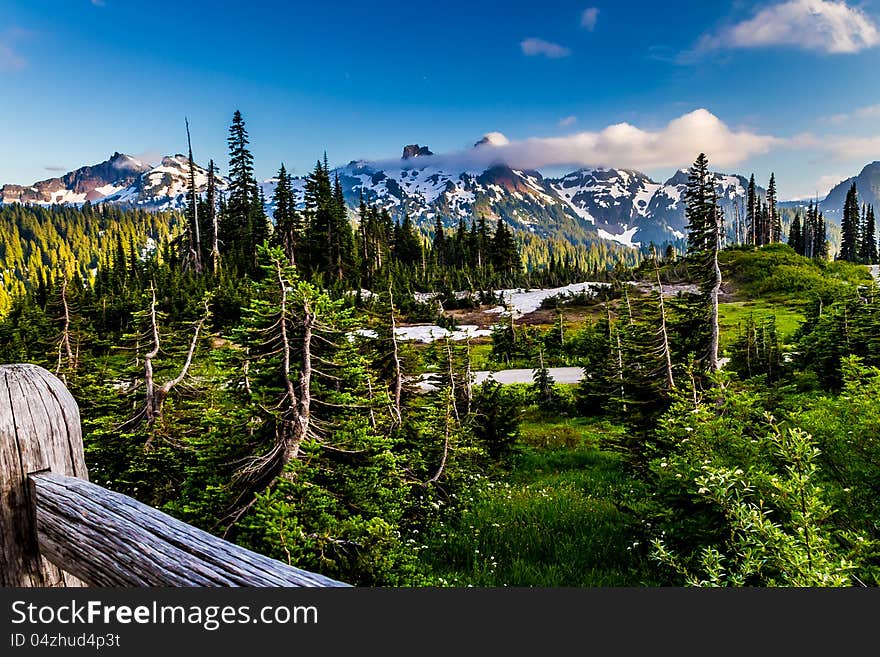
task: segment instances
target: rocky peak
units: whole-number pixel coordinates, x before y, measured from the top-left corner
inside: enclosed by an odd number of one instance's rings
[[[413,144],[411,145],[406,145],[403,149],[402,159],[405,160],[422,156],[430,156],[434,153],[426,146],[421,146],[417,144]]]

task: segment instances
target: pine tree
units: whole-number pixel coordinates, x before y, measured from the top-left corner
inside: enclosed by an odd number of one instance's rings
[[[209,163],[205,207],[206,224],[210,228],[211,242],[211,251],[212,271],[215,276],[218,276],[221,264],[220,259],[220,250],[219,246],[220,242],[219,234],[218,217],[219,212],[216,185],[215,165],[212,158]]]
[[[332,262],[332,273],[337,281],[343,281],[353,269],[354,237],[351,225],[348,218],[348,211],[339,177],[337,172],[335,176],[333,188],[333,198],[331,218],[333,223]],[[383,248],[387,248],[390,237],[390,218],[386,213],[387,224],[383,233]]]
[[[789,232],[788,244],[800,255],[804,255],[804,245],[800,214],[796,213],[791,225]]]
[[[328,172],[322,162],[318,160],[312,173],[305,180],[305,202],[307,218],[306,239],[307,247],[304,255],[307,260],[308,268],[313,273],[329,274],[333,264],[332,245],[335,239],[333,232],[334,225],[333,212],[333,191]]]
[[[240,112],[236,109],[229,131],[228,143],[229,151],[229,174],[230,182],[221,231],[223,235],[222,241],[226,250],[234,254],[236,260],[250,272],[256,252],[254,229],[255,201],[254,189],[256,185],[253,172],[253,156],[248,148],[249,141],[245,123]]]
[[[705,348],[705,362],[709,371],[716,371],[718,367],[719,333],[718,318],[718,298],[722,281],[718,257],[723,229],[722,211],[718,206],[716,193],[713,180],[708,168],[708,158],[701,152],[689,172],[687,188],[685,195],[686,205],[685,211],[688,222],[688,253],[694,256],[697,265],[699,282],[705,316],[709,326],[709,338]]]
[[[845,202],[841,224],[841,244],[838,259],[853,262],[858,262],[858,247],[860,222],[858,197],[855,181],[848,191]]]
[[[496,232],[492,242],[492,248],[490,256],[491,262],[502,283],[508,282],[512,284],[521,271],[521,258],[511,230],[507,226],[503,219],[499,219],[497,225]]]
[[[184,269],[191,269],[197,273],[202,273],[202,254],[201,229],[198,210],[199,206],[199,196],[195,180],[195,168],[188,119],[185,119],[188,144],[189,190],[189,201],[187,211],[187,228],[184,235],[185,241],[183,259]]]
[[[447,256],[448,248],[446,242],[446,238],[441,218],[438,213],[435,222],[435,226],[432,241],[432,250],[434,262],[437,267],[444,267],[447,263]]]
[[[757,213],[758,209],[757,203],[758,201],[754,174],[752,174],[748,186],[747,207],[746,220],[749,236],[748,243],[754,246],[759,245],[759,234],[758,217]]]
[[[296,265],[296,253],[301,235],[301,221],[295,206],[295,200],[290,177],[282,163],[278,173],[278,182],[273,195],[274,208],[273,217],[275,221],[274,243],[281,247],[291,264]]]
[[[877,263],[878,259],[876,232],[874,209],[872,205],[868,205],[865,210],[865,215],[860,243],[860,261],[864,264],[872,265]]]
[[[393,256],[395,261],[406,267],[417,267],[421,256],[421,243],[414,226],[408,214],[405,214],[402,222],[399,226],[399,230],[393,246]]]
[[[767,229],[769,233],[767,243],[776,243],[781,242],[782,237],[781,218],[777,208],[777,193],[775,175],[772,172],[767,190],[766,206],[767,205],[766,213]]]
[[[824,261],[828,259],[829,251],[829,247],[826,230],[825,221],[823,213],[818,213],[816,221],[816,228],[813,246],[813,258],[819,259]]]
[[[802,229],[803,255],[812,259],[813,255],[815,234],[817,229],[817,217],[814,216],[814,210],[813,203],[811,200],[803,220]]]

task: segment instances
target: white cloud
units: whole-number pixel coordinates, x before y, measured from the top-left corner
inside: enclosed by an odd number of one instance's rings
[[[91,0],[91,4],[97,7],[104,7],[107,5],[106,4],[105,0]]]
[[[591,7],[584,10],[581,15],[581,26],[589,31],[593,31],[597,24],[599,12],[599,9],[595,7]]]
[[[523,53],[528,56],[537,56],[541,55],[550,58],[561,58],[569,56],[571,53],[570,49],[555,43],[550,42],[537,38],[528,38],[521,41],[520,46]]]
[[[575,124],[578,120],[575,115],[571,115],[561,119],[558,123],[558,127],[569,127]]]
[[[876,119],[880,117],[880,104],[860,108],[850,113],[843,113],[827,117],[827,121],[833,124],[842,124],[854,120]]]
[[[510,143],[508,138],[503,133],[495,131],[496,132],[490,132],[484,135],[481,140],[476,143],[474,147],[487,146],[504,146]]]
[[[599,131],[584,131],[561,137],[538,137],[510,141],[495,139],[469,150],[420,158],[418,163],[478,170],[501,162],[514,168],[529,169],[570,166],[578,167],[604,166],[645,170],[689,166],[700,152],[706,152],[713,167],[732,167],[755,155],[763,154],[774,148],[789,145],[787,140],[743,130],[733,130],[708,110],[698,109],[675,119],[659,130],[646,130],[627,123],[614,124]]]
[[[833,157],[839,160],[875,160],[880,159],[880,136],[866,136],[862,137],[826,137],[819,146]]]
[[[763,9],[751,18],[703,37],[691,55],[719,49],[736,48],[757,48],[777,46],[787,46],[833,54],[851,54],[880,45],[880,32],[873,20],[860,9],[849,6],[842,0],[789,0]]]

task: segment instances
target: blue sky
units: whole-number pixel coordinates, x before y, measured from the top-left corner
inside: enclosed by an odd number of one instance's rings
[[[469,147],[487,132],[503,133],[494,143],[516,165],[552,170],[591,164],[640,168],[660,180],[705,150],[716,168],[766,178],[775,170],[783,199],[822,193],[880,155],[880,0],[784,0],[772,2],[638,1],[451,2],[188,2],[157,0],[4,0],[0,28],[0,182],[28,183],[105,159],[116,150],[149,158],[186,150],[184,116],[191,122],[197,160],[215,159],[225,173],[227,129],[234,109],[241,109],[250,133],[259,178],[271,177],[282,160],[296,173],[307,172],[326,149],[332,163],[398,157],[403,144],[418,142],[448,157],[469,159]]]

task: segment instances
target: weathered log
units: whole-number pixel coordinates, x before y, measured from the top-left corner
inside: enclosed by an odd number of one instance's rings
[[[50,473],[39,473],[30,476],[32,495],[35,503],[37,534],[42,554],[55,564],[93,586],[173,586],[335,587],[347,585],[320,575],[296,568],[230,543],[126,496],[79,479]]]
[[[0,370],[0,587],[96,586],[348,586],[340,582],[299,569],[229,543],[126,496],[88,482],[77,403],[60,379],[36,365],[1,365]]]
[[[33,365],[2,365],[0,369],[0,585],[10,587],[80,586],[81,582],[41,557],[36,539],[27,478],[29,473],[50,470],[57,473],[88,479],[84,457],[78,406],[70,393],[59,379],[41,367]]]

